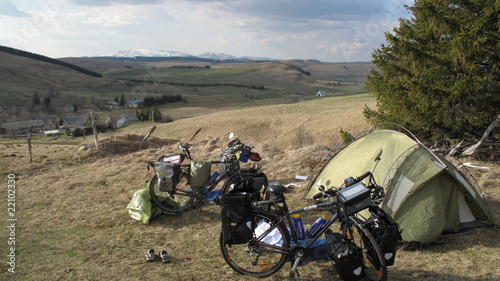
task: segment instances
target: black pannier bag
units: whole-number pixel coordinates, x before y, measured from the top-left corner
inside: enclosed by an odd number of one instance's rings
[[[390,266],[394,264],[395,259],[398,245],[398,241],[402,239],[401,235],[401,231],[398,224],[386,213],[382,209],[378,208],[370,208],[370,213],[372,214],[365,224],[364,227],[368,229],[373,235],[379,244],[384,256],[385,261],[387,266]],[[378,261],[379,260],[373,257],[376,257],[376,253],[368,251],[368,255],[375,266],[379,266]],[[365,236],[364,239],[368,239]]]
[[[336,271],[342,280],[351,281],[356,281],[366,277],[366,272],[363,263],[363,255],[362,251],[354,242],[347,240],[339,233],[333,233],[330,229],[325,232],[327,240],[327,249],[330,259],[332,259],[335,264]]]
[[[258,193],[255,192],[255,189],[248,189],[240,189],[234,190],[226,194],[218,196],[215,201],[216,204],[220,205],[221,211],[222,235],[225,243],[230,245],[235,244],[243,244],[248,242],[252,237],[255,227],[255,223],[253,219],[251,202],[258,199]]]
[[[261,173],[249,178],[246,183],[246,187],[249,188],[253,189],[257,192],[262,193],[261,191],[265,190],[265,189],[268,185],[268,180],[265,174],[263,173]]]

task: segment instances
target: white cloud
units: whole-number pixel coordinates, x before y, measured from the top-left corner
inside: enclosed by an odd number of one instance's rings
[[[167,0],[67,0],[30,0],[19,2],[16,10],[25,12],[28,17],[18,18],[0,16],[0,24],[5,31],[0,34],[0,44],[27,50],[54,57],[69,56],[89,56],[108,53],[124,49],[147,48],[154,50],[174,50],[197,55],[207,51],[250,56],[275,57],[280,59],[303,58],[319,59],[325,61],[349,61],[370,60],[370,53],[384,42],[384,32],[390,32],[397,23],[397,19],[405,13],[400,3],[412,0],[269,0],[185,0],[181,1]],[[8,0],[0,0],[0,3],[12,3]]]
[[[0,16],[19,17],[27,17],[31,16],[28,13],[17,8],[18,7],[11,2],[12,1],[6,0],[0,0]]]

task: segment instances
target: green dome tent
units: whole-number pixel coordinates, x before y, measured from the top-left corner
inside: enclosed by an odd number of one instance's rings
[[[306,198],[310,198],[317,193],[320,185],[327,187],[340,186],[347,177],[357,177],[368,171],[373,171],[374,178],[378,184],[386,188],[386,197],[381,207],[398,222],[402,230],[403,241],[429,244],[438,239],[443,232],[455,233],[465,228],[481,225],[485,223],[493,224],[493,219],[484,198],[455,166],[442,157],[433,153],[418,141],[414,140],[403,133],[387,130],[371,131],[352,142],[335,155],[323,168],[310,186]],[[382,150],[381,160],[376,164],[374,157]]]

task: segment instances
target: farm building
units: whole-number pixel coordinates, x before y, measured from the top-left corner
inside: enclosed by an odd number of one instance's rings
[[[10,122],[2,123],[1,128],[2,133],[6,134],[19,135],[27,135],[30,128],[31,127],[32,128],[32,132],[36,132],[44,128],[44,123],[42,120],[38,119],[36,120],[20,121],[14,122]]]
[[[139,120],[135,113],[131,113],[133,114],[123,114],[123,116],[116,122],[116,126],[119,127],[124,127],[131,124],[140,122],[139,121]]]
[[[144,101],[142,100],[128,100],[127,102],[127,106],[130,108],[142,108],[144,104]]]
[[[87,117],[86,116],[82,116],[80,117],[65,117],[63,120],[63,126],[73,129],[76,128],[81,128],[85,127],[87,121]]]
[[[111,109],[116,109],[120,108],[120,106],[117,102],[111,101],[112,102],[107,102],[106,107],[106,108]]]

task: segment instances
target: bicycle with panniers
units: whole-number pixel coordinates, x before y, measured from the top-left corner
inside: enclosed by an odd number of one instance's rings
[[[192,158],[190,151],[190,145],[179,146],[183,153],[159,157],[158,161],[148,162],[148,167],[154,167],[155,173],[149,184],[149,190],[153,202],[164,211],[175,214],[191,209],[199,207],[207,201],[212,201],[218,195],[227,193],[234,189],[253,187],[263,192],[268,183],[266,175],[260,171],[258,167],[253,167],[246,169],[240,168],[240,162],[245,163],[249,161],[257,162],[261,160],[261,156],[252,150],[254,146],[243,143],[231,133],[227,147],[222,150],[220,159],[213,161],[197,161]],[[191,160],[184,164],[185,159]]]
[[[393,265],[396,254],[397,244],[401,237],[398,225],[379,206],[385,195],[383,188],[376,184],[371,171],[357,178],[348,178],[340,188],[328,188],[320,187],[320,192],[313,197],[317,202],[313,205],[294,210],[289,210],[284,193],[287,189],[281,185],[269,185],[266,190],[270,195],[270,200],[263,200],[259,192],[251,189],[233,191],[217,197],[216,202],[221,208],[222,231],[220,237],[220,249],[225,262],[237,273],[259,277],[267,277],[279,271],[289,261],[291,265],[290,277],[298,276],[298,267],[303,266],[314,260],[331,260],[339,276],[344,280],[387,280],[387,266]],[[305,232],[299,214],[317,209],[325,209],[330,213],[330,217],[321,217]],[[333,232],[330,228],[336,221],[340,222],[340,232]],[[367,183],[362,182],[367,178]]]

